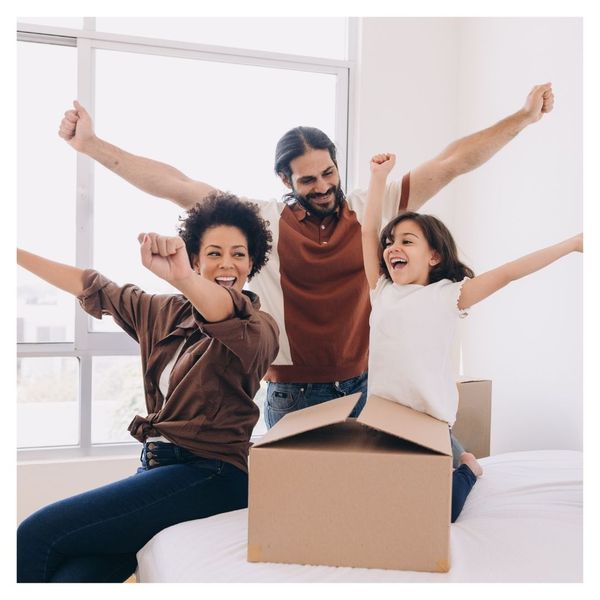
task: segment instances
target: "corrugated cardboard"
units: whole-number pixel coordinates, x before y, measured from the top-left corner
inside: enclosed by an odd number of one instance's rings
[[[446,572],[449,568],[449,548],[451,485],[451,452],[447,424],[391,401],[371,396],[358,419],[348,418],[360,395],[356,394],[289,414],[280,421],[250,451],[248,560],[252,562],[277,562]]]
[[[465,379],[457,383],[459,394],[459,404],[456,421],[453,426],[453,433],[467,451],[471,452],[478,458],[490,456],[491,406],[492,381],[488,380]]]

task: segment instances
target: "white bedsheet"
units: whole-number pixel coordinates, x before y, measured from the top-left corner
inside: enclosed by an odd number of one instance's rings
[[[157,534],[138,554],[138,582],[463,582],[581,582],[583,577],[582,492],[582,453],[573,451],[531,451],[499,455],[480,460],[485,472],[473,489],[458,520],[451,528],[451,570],[445,574],[280,564],[250,563],[246,562],[247,510],[240,510],[173,526]]]

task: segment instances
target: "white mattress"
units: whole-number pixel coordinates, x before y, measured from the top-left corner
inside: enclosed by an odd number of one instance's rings
[[[583,577],[582,492],[582,453],[573,451],[531,451],[499,455],[481,460],[485,472],[473,489],[458,520],[451,528],[451,568],[447,574],[280,564],[250,563],[246,562],[247,509],[175,525],[157,534],[138,554],[138,582],[467,582],[581,582]]]

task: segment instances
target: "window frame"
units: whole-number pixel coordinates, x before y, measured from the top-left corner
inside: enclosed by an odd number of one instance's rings
[[[353,72],[356,61],[320,58],[126,35],[95,31],[95,17],[85,17],[82,30],[22,23],[17,23],[17,41],[76,47],[77,55],[77,96],[94,119],[95,77],[95,50],[108,50],[180,58],[336,75],[335,128],[334,140],[338,150],[337,155],[340,177],[344,185],[348,184],[348,165],[353,163],[348,151],[352,125],[354,86]],[[124,333],[89,331],[87,314],[77,305],[75,313],[74,342],[17,343],[17,357],[76,357],[79,361],[79,377],[77,394],[79,405],[79,444],[75,446],[63,446],[20,448],[17,454],[18,461],[55,460],[89,457],[134,456],[140,449],[135,441],[120,443],[92,444],[92,361],[95,356],[124,356],[139,355],[138,345]],[[76,241],[75,264],[83,269],[93,265],[94,233],[93,229],[94,183],[95,161],[84,155],[78,153],[76,164]],[[356,48],[358,30],[355,18],[348,18],[349,57],[353,55]]]

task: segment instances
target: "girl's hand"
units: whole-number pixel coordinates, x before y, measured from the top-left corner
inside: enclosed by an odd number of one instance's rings
[[[155,233],[147,233],[138,235],[138,239],[141,243],[140,249],[142,264],[157,276],[175,285],[177,282],[189,277],[194,274],[189,261],[184,241],[178,236],[171,237],[167,236],[162,236]]]
[[[583,253],[583,234],[582,232],[577,235],[572,238],[572,239],[574,243],[574,251],[580,252]]]
[[[370,169],[372,174],[377,174],[381,175],[386,176],[390,173],[393,168],[395,164],[396,158],[396,154],[386,153],[380,153],[382,154],[377,154],[372,157],[370,163]]]

